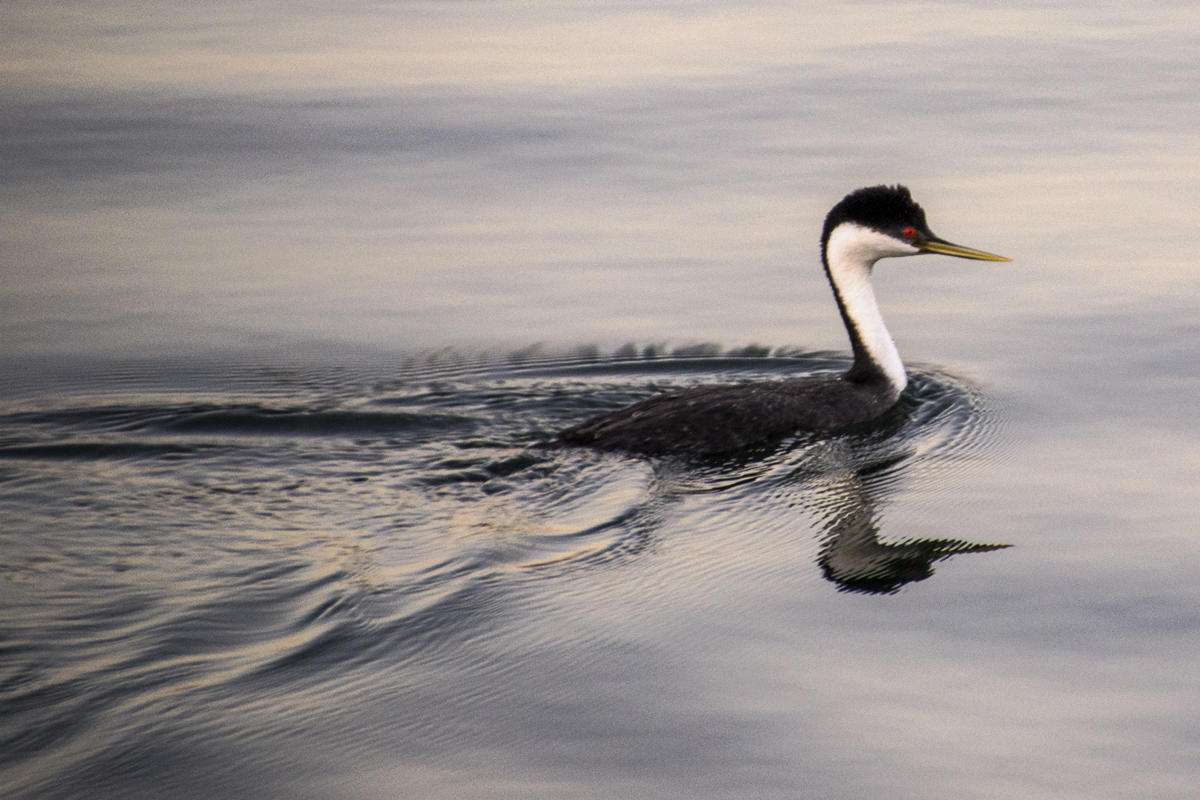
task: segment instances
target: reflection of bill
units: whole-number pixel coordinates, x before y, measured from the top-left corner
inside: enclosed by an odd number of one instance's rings
[[[1005,544],[978,544],[956,539],[920,539],[891,543],[880,541],[873,501],[861,479],[856,476],[838,495],[838,500],[825,526],[827,532],[820,554],[819,563],[826,578],[837,584],[840,591],[871,593],[896,593],[904,584],[925,579],[932,575],[934,562],[947,559],[956,554],[994,551],[1012,546]]]

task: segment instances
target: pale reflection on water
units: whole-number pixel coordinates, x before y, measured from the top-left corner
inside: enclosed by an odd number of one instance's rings
[[[1200,384],[1196,237],[1200,9],[1188,4],[553,3],[20,3],[6,4],[0,97],[0,543],[0,789],[22,796],[171,796],[447,796],[1190,797],[1198,777],[1200,731],[1187,712],[1197,692],[1199,439],[1190,422]],[[948,447],[938,426],[925,424],[899,460],[787,462],[804,449],[714,471],[578,454],[547,464],[509,452],[591,412],[676,383],[775,373],[786,361],[752,355],[847,349],[816,252],[823,213],[850,188],[883,181],[909,184],[939,235],[1016,258],[1004,266],[921,258],[878,267],[880,307],[914,372],[972,388],[976,446]],[[473,372],[481,349],[524,377]]]

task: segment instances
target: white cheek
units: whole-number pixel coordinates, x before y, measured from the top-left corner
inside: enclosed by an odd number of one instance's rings
[[[827,256],[830,262],[865,264],[869,266],[881,258],[918,255],[921,251],[914,246],[868,228],[852,223],[842,223],[831,233],[827,246]]]

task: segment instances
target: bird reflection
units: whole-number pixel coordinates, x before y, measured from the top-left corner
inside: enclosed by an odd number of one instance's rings
[[[981,544],[955,539],[913,539],[894,543],[881,541],[876,509],[869,484],[859,474],[851,473],[825,498],[836,502],[821,502],[829,512],[818,562],[826,579],[838,585],[839,591],[878,594],[895,594],[906,584],[924,580],[934,573],[934,563],[958,554],[986,552],[1007,548],[1009,544]]]

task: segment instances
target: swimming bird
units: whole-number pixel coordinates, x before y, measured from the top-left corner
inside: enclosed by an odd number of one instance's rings
[[[825,220],[821,240],[821,260],[851,342],[854,360],[851,368],[841,375],[741,384],[700,386],[656,396],[621,409],[605,413],[557,433],[552,443],[648,455],[684,454],[697,456],[727,453],[803,430],[818,431],[844,429],[877,418],[894,406],[907,384],[907,375],[896,347],[880,313],[870,279],[874,265],[879,259],[933,253],[969,259],[1004,262],[1012,259],[950,243],[935,235],[927,225],[925,213],[906,187],[880,185],[853,190],[832,208]]]

